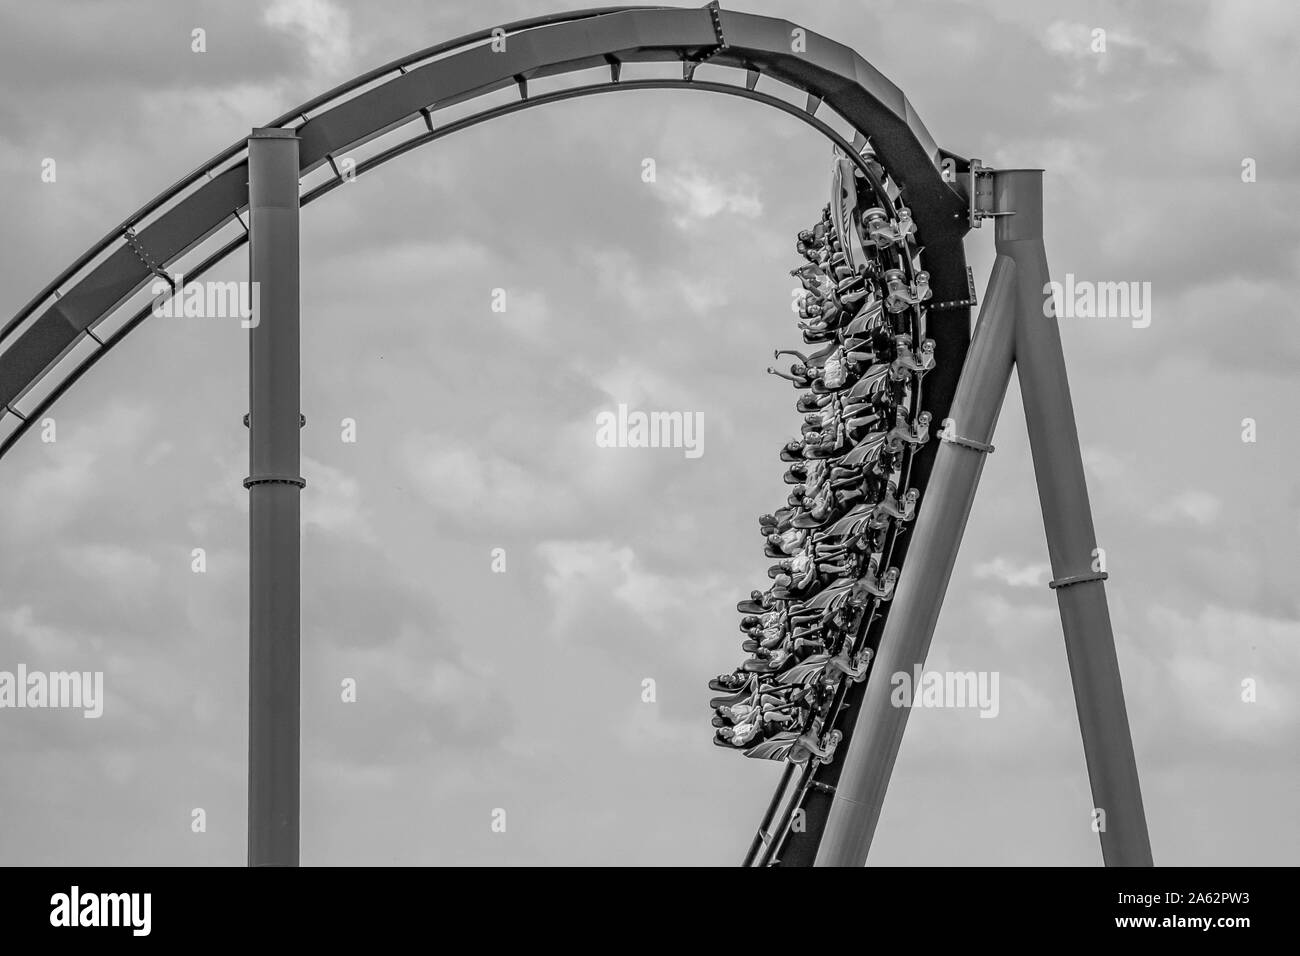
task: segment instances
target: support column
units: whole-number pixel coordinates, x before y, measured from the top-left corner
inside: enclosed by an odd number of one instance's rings
[[[300,492],[305,483],[300,475],[299,139],[291,130],[255,129],[248,142],[250,267],[254,307],[250,337],[250,475],[244,483],[250,494],[249,754],[248,759],[248,862],[250,866],[298,866],[299,860],[300,751]]]
[[[911,679],[913,668],[924,664],[1011,373],[1015,330],[1016,265],[1010,258],[997,257],[943,435],[949,438],[938,450],[925,495],[921,501],[905,565],[892,602],[853,731],[853,744],[846,754],[814,865],[819,866],[861,866],[865,863],[911,707],[895,707],[891,701],[891,675],[905,672]]]
[[[994,202],[997,209],[1013,210],[1015,214],[998,219],[994,237],[998,254],[1012,257],[1018,265],[1018,313],[1015,354],[1047,542],[1095,810],[1104,811],[1104,828],[1098,833],[1106,866],[1152,866],[1152,856],[1104,586],[1104,568],[1094,568],[1096,540],[1057,319],[1047,308],[1049,275],[1043,240],[1042,170],[1013,170],[994,173]]]

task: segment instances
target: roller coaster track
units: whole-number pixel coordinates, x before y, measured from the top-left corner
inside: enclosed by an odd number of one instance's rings
[[[909,215],[883,177],[870,146],[863,146],[867,172],[845,170],[848,158],[838,159],[832,199],[817,227],[800,233],[799,249],[812,264],[792,273],[809,275],[801,316],[809,317],[808,302],[817,308],[811,323],[800,322],[806,341],[832,351],[820,367],[796,366],[790,370],[810,377],[799,384],[815,389],[803,398],[831,411],[826,420],[835,425],[832,455],[816,454],[830,487],[829,471],[868,449],[875,468],[848,469],[848,502],[833,488],[825,494],[822,519],[814,519],[817,504],[800,483],[788,509],[806,522],[789,549],[780,548],[780,536],[771,536],[768,555],[790,554],[796,542],[808,566],[806,588],[792,592],[791,572],[777,578],[783,597],[774,601],[775,589],[762,598],[774,621],[767,632],[741,621],[752,656],[732,679],[745,681],[740,693],[718,699],[719,746],[743,745],[746,755],[786,760],[786,769],[744,861],[747,866],[782,865],[786,853],[815,852],[816,844],[798,838],[813,821],[805,804],[815,794],[833,794],[835,785],[827,781],[837,745],[851,732],[849,695],[855,684],[867,680],[892,591],[890,576],[899,573],[905,530],[915,511],[905,507],[914,459],[930,438],[927,415],[922,406],[922,377],[935,368],[926,322],[932,305],[914,238],[898,223]],[[860,542],[866,555],[843,566],[819,564],[827,530],[847,525],[853,531],[837,536],[841,542]],[[808,614],[814,603],[837,591],[843,595],[824,605],[842,608],[833,616],[814,613],[822,621],[815,629],[802,625],[804,648],[794,638],[794,614]],[[871,583],[870,599],[853,612],[845,583]],[[804,432],[813,443],[789,458],[796,461],[819,443],[826,427],[810,415]],[[852,398],[858,384],[874,383],[870,389],[885,405],[871,408]],[[779,734],[764,733],[767,718],[754,702],[765,698]],[[775,660],[766,649],[775,646],[783,661],[764,678],[758,675]],[[873,241],[863,220],[867,209],[882,241]],[[849,430],[838,425],[855,417],[870,424]],[[731,739],[739,724],[746,727],[750,740]],[[733,718],[726,704],[739,697],[741,713]],[[840,543],[833,561],[854,553]],[[891,445],[896,421],[906,435]],[[831,362],[844,372],[832,383]],[[793,712],[804,717],[792,722],[790,701],[799,701]],[[851,178],[857,181],[847,195],[842,185]],[[861,351],[869,339],[876,350]],[[771,570],[790,570],[789,561]],[[882,512],[884,504],[901,510]]]
[[[934,339],[938,365],[908,395],[908,417],[914,423],[923,411],[936,423],[945,419],[970,341],[969,287],[962,238],[969,228],[967,194],[940,171],[946,161],[959,168],[967,162],[937,146],[900,90],[848,47],[781,19],[724,11],[712,4],[704,8],[608,7],[526,19],[462,36],[393,61],[317,97],[265,125],[292,131],[300,138],[300,204],[312,203],[355,177],[442,136],[533,106],[606,92],[653,89],[693,90],[748,98],[794,116],[829,139],[869,186],[875,201],[892,220],[904,204],[915,222],[915,242],[898,263],[911,283],[923,255],[933,300],[947,306],[925,325],[921,308],[913,309],[913,340]],[[0,331],[0,456],[4,455],[83,375],[154,312],[159,282],[174,290],[176,274],[194,281],[243,246],[249,239],[248,141],[243,138],[181,178],[118,225],[48,283]],[[788,764],[747,862],[812,865],[842,760],[822,764],[810,759],[797,776]],[[839,729],[841,756],[852,745],[852,718],[866,685],[843,680],[827,716],[827,730]],[[937,442],[906,447],[897,488],[916,488],[923,498]],[[855,648],[875,651],[889,604],[877,599],[855,623]],[[888,531],[881,568],[902,567],[909,541],[895,522]],[[681,64],[681,77],[634,79],[622,75],[626,64]],[[445,110],[513,87],[515,99],[447,120]],[[528,86],[562,74],[581,74],[581,86],[540,92]],[[767,90],[774,86],[807,97],[802,108]],[[696,78],[704,65],[735,83]],[[853,132],[851,138],[836,132],[833,117]],[[589,80],[592,70],[608,71],[608,80]],[[790,826],[798,809],[801,826]]]

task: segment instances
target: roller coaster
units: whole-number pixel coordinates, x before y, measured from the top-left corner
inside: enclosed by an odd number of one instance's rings
[[[889,701],[889,675],[923,664],[1012,368],[1018,371],[1095,807],[1107,816],[1099,835],[1106,865],[1151,865],[1150,848],[1103,586],[1105,572],[1092,564],[1095,543],[1056,319],[1044,306],[1041,170],[996,170],[938,147],[902,92],[850,48],[785,20],[724,10],[713,2],[704,8],[607,7],[525,19],[442,42],[372,70],[261,126],[161,192],[64,269],[0,329],[0,456],[10,450],[82,376],[155,312],[159,288],[176,295],[178,274],[193,282],[247,243],[259,312],[250,335],[250,595],[249,865],[297,865],[299,856],[300,467],[298,230],[300,208],[392,159],[458,131],[526,108],[599,93],[652,89],[690,90],[750,98],[796,118],[828,139],[834,155],[831,196],[819,219],[797,235],[800,350],[777,351],[796,361],[768,370],[800,390],[801,435],[780,450],[790,491],[784,507],[759,519],[773,583],[738,603],[747,660],[710,682],[715,744],[785,765],[744,861],[745,866],[863,865],[909,713]],[[962,243],[986,220],[993,220],[997,256],[973,334],[970,319],[976,298]],[[623,68],[645,63],[680,67],[680,75],[631,78]],[[576,82],[558,89],[538,89],[560,75]]]

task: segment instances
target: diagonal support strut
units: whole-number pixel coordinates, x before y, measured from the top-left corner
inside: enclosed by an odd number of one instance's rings
[[[906,571],[901,577],[854,730],[855,743],[847,754],[816,859],[817,866],[860,866],[865,864],[910,709],[892,705],[890,676],[923,667],[1014,364],[1018,371],[1055,587],[1095,809],[1104,810],[1106,823],[1099,835],[1106,866],[1151,866],[1152,857],[1103,582],[1104,574],[1092,566],[1095,538],[1057,321],[1044,307],[1048,271],[1042,231],[1042,170],[1010,170],[991,173],[997,258],[944,432],[961,440],[946,440],[938,450],[926,497],[917,517]]]

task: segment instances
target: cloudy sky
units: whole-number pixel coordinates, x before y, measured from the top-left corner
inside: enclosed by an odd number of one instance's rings
[[[755,103],[685,92],[634,92],[531,109],[438,141],[303,210],[303,746],[302,857],[305,864],[733,864],[739,861],[780,769],[712,747],[705,681],[740,661],[734,601],[767,579],[755,518],[785,496],[776,450],[797,431],[792,390],[763,373],[773,347],[797,345],[789,308],[794,231],[813,222],[827,196],[828,143],[794,119]],[[1155,857],[1163,865],[1296,862],[1300,490],[1293,424],[1300,339],[1294,308],[1300,241],[1295,215],[1300,12],[1293,3],[889,2],[750,0],[746,11],[784,17],[853,46],[903,89],[941,145],[997,166],[1046,167],[1046,240],[1053,277],[1152,283],[1152,321],[1069,318],[1061,321]],[[103,670],[106,700],[101,720],[65,710],[0,710],[0,863],[244,863],[247,645],[246,335],[235,321],[151,319],[55,406],[57,442],[30,433],[0,463],[0,670]],[[277,0],[269,3],[0,1],[0,202],[9,237],[0,260],[0,316],[8,317],[84,248],[169,183],[256,126],[358,73],[427,44],[553,8],[544,2]],[[1013,382],[929,659],[930,668],[1000,672],[1000,714],[922,709],[912,715],[870,860],[880,864],[1099,864],[1100,856],[1022,417]],[[618,405],[704,413],[704,451],[596,448],[595,416]],[[992,262],[990,228],[968,244],[980,287]],[[213,277],[243,278],[242,251]],[[356,444],[340,441],[342,418],[357,420]],[[207,53],[190,52],[193,28],[206,29]],[[357,680],[357,702],[339,700],[344,678]],[[57,159],[57,182],[40,181],[45,157]],[[506,573],[492,573],[492,548],[506,549]],[[207,573],[190,571],[196,547],[207,550]],[[494,288],[507,289],[507,312],[491,311]],[[491,832],[493,809],[507,810],[506,833]],[[1242,442],[1242,419],[1257,422],[1257,442]],[[207,832],[191,832],[193,809],[205,809]],[[1256,160],[1257,182],[1242,182],[1243,159]]]

